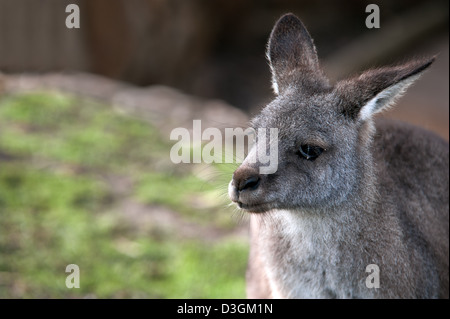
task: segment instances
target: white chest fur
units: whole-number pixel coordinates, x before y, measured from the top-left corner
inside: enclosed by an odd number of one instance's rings
[[[337,239],[339,235],[333,225],[325,220],[318,222],[317,216],[309,216],[299,212],[283,210],[270,212],[270,216],[261,216],[264,220],[257,220],[260,216],[255,216],[255,226],[259,228],[260,249],[266,275],[274,298],[321,298],[346,297],[341,294],[343,287],[337,284],[339,255],[337,253]]]

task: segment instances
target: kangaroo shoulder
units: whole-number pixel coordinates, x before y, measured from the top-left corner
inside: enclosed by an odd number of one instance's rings
[[[376,119],[376,133],[374,137],[373,152],[374,158],[378,164],[389,171],[392,169],[399,173],[406,173],[413,172],[417,173],[426,172],[431,169],[436,170],[439,166],[448,171],[449,159],[449,143],[434,133],[425,129],[403,122],[384,119]]]

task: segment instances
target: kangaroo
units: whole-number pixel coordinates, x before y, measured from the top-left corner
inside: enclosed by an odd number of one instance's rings
[[[410,61],[404,64],[367,70],[359,75],[331,84],[320,68],[316,49],[308,32],[301,21],[294,14],[286,14],[279,19],[271,32],[267,48],[267,56],[272,73],[272,84],[276,97],[251,122],[251,128],[278,128],[278,168],[274,174],[260,174],[261,162],[254,160],[255,148],[260,147],[258,141],[235,172],[228,186],[229,197],[237,206],[250,214],[250,251],[246,278],[248,298],[449,298],[449,146],[447,142],[429,131],[401,122],[375,119],[375,114],[388,108],[433,62],[434,58]],[[375,271],[366,271],[368,265],[377,265],[379,285],[373,286]]]

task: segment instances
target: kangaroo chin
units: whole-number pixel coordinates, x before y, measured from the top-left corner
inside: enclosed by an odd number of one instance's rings
[[[270,211],[276,208],[277,204],[274,202],[261,201],[253,196],[248,196],[247,197],[248,193],[240,191],[238,189],[231,180],[228,187],[228,193],[231,200],[241,209],[245,210],[250,213],[262,213]]]

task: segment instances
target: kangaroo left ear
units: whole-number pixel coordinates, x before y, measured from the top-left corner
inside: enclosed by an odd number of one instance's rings
[[[423,73],[434,61],[435,57],[429,59],[412,61],[402,65],[391,67],[386,67],[367,71],[363,73],[358,77],[342,81],[337,84],[335,88],[336,92],[342,99],[341,111],[352,118],[364,121],[369,119],[375,114],[385,109],[394,104],[397,98],[401,97],[408,87],[418,79]]]
[[[317,53],[311,37],[300,19],[293,14],[289,13],[281,17],[274,26],[269,39],[266,56],[269,61],[272,73],[272,85],[276,94],[280,93],[291,84],[300,78],[311,80],[315,79],[320,81],[327,82],[320,69]]]

